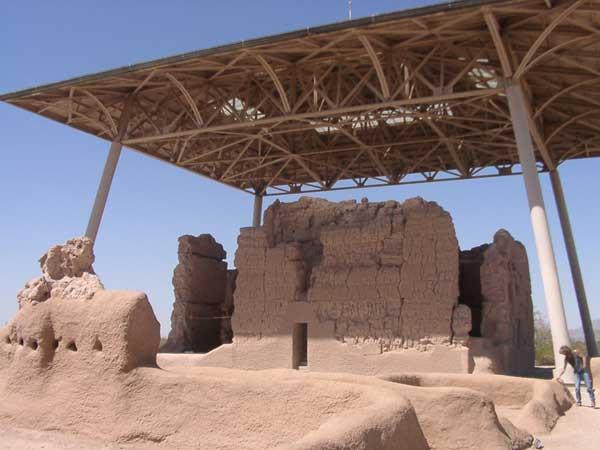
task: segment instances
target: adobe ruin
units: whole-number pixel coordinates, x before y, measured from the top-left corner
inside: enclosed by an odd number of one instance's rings
[[[265,226],[244,232],[247,274],[264,259],[258,280],[240,277],[239,299],[254,289],[249,304],[235,328],[235,340],[208,353],[202,362],[252,368],[269,367],[272,363],[311,371],[272,370],[263,372],[201,367],[157,370],[158,325],[144,293],[105,292],[92,272],[45,274],[21,291],[21,308],[8,327],[0,329],[0,422],[32,429],[53,429],[96,436],[112,442],[160,448],[281,449],[361,448],[365,450],[520,449],[530,444],[535,430],[548,430],[573,401],[560,383],[480,374],[526,371],[531,355],[528,282],[516,244],[505,236],[488,247],[458,259],[450,280],[438,279],[449,261],[437,256],[437,234],[425,232],[416,252],[404,255],[404,238],[417,238],[421,230],[395,233],[395,218],[382,242],[365,236],[367,251],[356,256],[337,230],[327,243],[328,225],[308,240],[274,240]],[[572,0],[557,2],[456,2],[328,25],[193,52],[2,95],[0,99],[111,142],[85,235],[96,238],[123,146],[253,195],[256,225],[264,196],[505,176],[523,173],[555,349],[570,342],[556,263],[540,181],[540,165],[549,171],[590,353],[598,354],[558,169],[566,160],[600,155],[600,142],[589,134],[597,115],[589,101],[595,96],[598,17],[594,2]],[[178,297],[173,340],[181,351],[203,351],[230,339],[233,305],[246,306],[228,296],[236,282],[234,272],[226,274],[225,298]],[[406,370],[469,370],[479,375],[410,373]],[[402,372],[378,377],[316,371],[329,369],[377,374],[392,369]],[[387,255],[387,239],[402,242],[400,257]],[[277,279],[268,273],[297,274],[299,279]],[[458,289],[468,278],[475,281],[468,294]],[[361,242],[363,226],[348,226]],[[223,316],[214,317],[216,303],[222,304]]]
[[[265,211],[264,227],[241,228],[235,260],[237,275],[234,294],[235,312],[232,317],[233,343],[217,348],[196,364],[251,369],[308,367],[312,370],[375,374],[398,369],[435,372],[479,372],[523,374],[533,369],[533,322],[528,263],[524,247],[503,230],[497,233],[493,243],[460,253],[451,216],[436,203],[417,198],[400,203],[393,201],[375,203],[348,201],[336,203],[320,199],[303,198],[291,203],[275,202]],[[219,284],[219,290],[225,290],[227,283],[221,277],[207,277]]]
[[[156,366],[156,354],[160,338],[159,325],[145,294],[105,290],[103,285],[92,266],[94,260],[93,243],[87,236],[68,240],[64,245],[55,245],[39,259],[42,275],[29,281],[17,294],[19,311],[7,326],[1,329],[3,363],[0,368],[7,376],[3,381],[3,387],[26,392],[28,387],[19,386],[17,381],[25,377],[38,389],[43,390],[48,378],[34,379],[46,370],[55,371],[76,372],[84,369],[93,373],[116,374],[126,372],[140,366]]]
[[[17,294],[19,309],[28,304],[35,304],[46,301],[51,297],[91,299],[95,292],[104,288],[101,282],[94,272],[92,265],[94,261],[93,242],[87,236],[68,240],[64,245],[56,245],[50,248],[48,252],[39,259],[42,275],[29,281],[25,285]]]
[[[473,355],[474,369],[514,375],[528,375],[534,367],[534,340],[533,311],[527,254],[524,246],[513,238],[506,230],[500,230],[494,235],[493,242],[460,253],[461,272],[459,301],[470,308],[474,319],[469,346]]]
[[[207,352],[224,343],[231,342],[230,321],[233,303],[231,297],[233,290],[231,286],[235,281],[235,274],[227,271],[226,254],[221,244],[217,243],[211,235],[205,234],[196,237],[187,235],[179,237],[178,255],[179,263],[174,270],[173,279],[175,298],[171,320],[171,331],[166,342],[162,348],[163,352]]]
[[[310,340],[309,373],[281,369],[260,372],[211,367],[158,367],[159,326],[145,293],[104,290],[91,265],[94,259],[90,239],[78,238],[54,247],[41,261],[44,282],[28,283],[28,289],[19,292],[20,309],[8,325],[0,329],[0,425],[37,430],[56,430],[74,438],[93,439],[99,447],[111,443],[147,448],[193,448],[305,450],[325,448],[347,448],[415,450],[477,450],[483,441],[489,450],[523,449],[530,446],[533,433],[548,432],[574,401],[560,383],[539,380],[463,374],[426,374],[403,371],[401,366],[381,377],[313,371],[313,359],[322,343]],[[242,234],[238,256],[247,258],[241,268],[234,301],[243,291],[268,292],[262,307],[243,310],[243,316],[252,313],[261,327],[272,312],[284,327],[302,308],[323,302],[311,290],[316,274],[343,273],[361,295],[373,295],[372,304],[382,303],[401,283],[407,266],[428,287],[426,265],[438,267],[436,258],[420,257],[411,241],[420,243],[420,248],[451,249],[453,234],[432,244],[430,238],[435,229],[451,230],[448,216],[439,206],[417,199],[401,204],[321,204],[311,220],[312,202],[294,203],[290,214],[285,205],[274,206],[266,229],[245,229]],[[327,306],[326,311],[339,311],[334,318],[321,314],[316,306],[308,330],[308,338],[319,323],[335,320],[353,322],[365,315],[367,323],[339,329],[343,344],[336,337],[336,324],[320,325],[333,335],[324,344],[350,347],[356,358],[350,362],[374,365],[374,359],[355,350],[402,339],[402,345],[382,352],[429,352],[426,346],[458,347],[462,353],[470,324],[469,307],[459,304],[447,306],[452,315],[413,337],[411,347],[401,320],[412,317],[405,306],[415,299],[434,302],[435,296],[424,299],[416,288],[394,308],[379,305],[362,308],[360,296],[352,296],[348,306]],[[286,336],[275,337],[278,329],[265,327],[260,338],[250,332],[206,355],[210,358],[239,341],[258,340],[286,346]],[[181,239],[180,253],[205,258],[210,255],[202,243],[218,249],[209,237]],[[360,238],[361,246],[342,248],[340,235],[323,233],[332,219],[342,236]],[[262,270],[284,264],[258,284],[247,268],[262,260]],[[348,293],[347,285],[321,281],[318,287],[328,287],[335,302],[339,292]],[[283,232],[294,215],[302,212],[306,219],[298,230]],[[287,288],[276,275],[296,274]],[[34,293],[30,288],[47,284],[49,295]],[[393,255],[409,256],[419,261],[418,268]],[[372,222],[383,239],[368,239],[372,231]],[[389,277],[390,267],[398,267],[400,277]],[[185,279],[186,267],[176,270],[178,280]],[[357,269],[358,279],[352,273],[357,260],[366,262]],[[223,265],[199,263],[203,266],[222,269]],[[364,274],[376,271],[374,281]],[[456,270],[446,279],[457,280]],[[322,264],[329,258],[339,264]],[[447,288],[447,293],[457,296],[457,291]],[[299,236],[311,238],[299,244]],[[452,324],[452,334],[443,335]]]

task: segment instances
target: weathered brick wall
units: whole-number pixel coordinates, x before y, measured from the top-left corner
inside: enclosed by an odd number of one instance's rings
[[[494,235],[493,243],[480,246],[461,253],[461,264],[462,278],[469,281],[469,290],[463,289],[466,298],[460,300],[468,304],[475,311],[479,310],[481,314],[477,318],[480,322],[476,328],[480,329],[481,338],[485,340],[485,348],[493,360],[495,372],[519,375],[529,373],[534,368],[534,341],[533,308],[531,296],[531,287],[527,254],[524,246],[504,230],[500,230]]]
[[[402,348],[426,349],[431,344],[450,344],[452,340],[452,314],[458,298],[458,245],[450,215],[436,204],[417,198],[401,203],[391,201],[378,203],[334,202],[318,199],[303,198],[293,203],[275,203],[265,211],[265,227],[243,229],[239,238],[236,262],[238,273],[233,324],[235,335],[273,335],[285,331],[289,325],[285,316],[291,302],[307,302],[312,305],[320,322],[334,324],[334,338],[348,343],[378,342],[384,351]]]
[[[243,228],[240,233],[235,260],[238,273],[234,295],[235,309],[232,321],[235,336],[251,335],[258,336],[275,334],[282,327],[288,303],[295,301],[301,295],[305,282],[305,270],[298,246],[291,244],[281,244],[275,247],[269,247],[265,230],[261,228]]]
[[[221,331],[227,285],[227,263],[224,261],[226,254],[221,244],[217,243],[211,235],[205,234],[195,237],[188,234],[179,238],[178,256],[179,262],[174,271],[173,282],[175,297],[171,319],[171,329],[167,341],[162,350],[168,352],[181,352],[186,351],[205,352],[211,350],[221,344]]]

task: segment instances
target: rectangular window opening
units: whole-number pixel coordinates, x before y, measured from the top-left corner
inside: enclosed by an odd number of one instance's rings
[[[295,323],[293,330],[293,368],[297,370],[300,369],[306,369],[308,366],[308,323]]]

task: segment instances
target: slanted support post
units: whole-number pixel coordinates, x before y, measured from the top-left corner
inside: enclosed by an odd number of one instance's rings
[[[573,234],[569,218],[568,211],[560,177],[558,169],[550,171],[550,177],[559,216],[567,253],[572,277],[577,300],[587,348],[588,356],[593,357],[598,356],[598,350],[588,306],[586,294],[577,253]]]
[[[131,101],[127,101],[121,116],[118,126],[118,132],[111,144],[109,152],[104,168],[91,213],[86,230],[85,236],[89,237],[92,241],[96,240],[98,232],[115,172],[122,148],[121,141],[125,135],[129,120],[129,113]]]
[[[257,194],[254,197],[253,220],[253,227],[257,227],[261,226],[262,210],[263,199],[263,195]]]
[[[509,82],[506,92],[514,134],[528,198],[531,219],[540,269],[551,330],[556,369],[560,371],[564,358],[558,354],[561,346],[570,344],[566,319],[555,257],[538,173],[532,140],[528,125],[528,116],[522,86],[517,82]]]

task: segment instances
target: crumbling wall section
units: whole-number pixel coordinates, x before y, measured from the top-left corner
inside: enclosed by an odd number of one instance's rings
[[[106,291],[92,268],[94,260],[93,243],[87,236],[68,240],[65,244],[52,246],[39,260],[42,271],[41,276],[29,282],[17,293],[20,309],[7,325],[0,329],[0,392],[4,387],[25,392],[36,390],[32,386],[42,387],[47,377],[59,372],[62,379],[69,380],[71,375],[82,368],[97,376],[104,373],[116,374],[129,371],[139,366],[156,366],[156,353],[160,339],[159,324],[145,295],[138,292]]]
[[[309,299],[316,304],[318,318],[335,322],[336,337],[341,340],[359,342],[370,339],[380,342],[385,350],[414,347],[421,348],[433,344],[450,344],[452,313],[458,293],[456,283],[458,275],[457,258],[457,244],[451,219],[438,205],[418,199],[413,199],[401,204],[394,202],[360,204],[349,214],[342,215],[340,223],[324,227],[320,235],[323,251],[322,261],[313,271]]]
[[[526,374],[534,368],[534,340],[533,309],[528,259],[525,247],[504,230],[500,230],[494,236],[493,243],[485,252],[484,260],[481,270],[481,285],[484,299],[482,317],[482,336],[488,337],[496,344],[504,362],[502,373],[513,374]]]
[[[27,282],[24,287],[17,294],[19,308],[32,304],[34,305],[46,301],[52,297],[58,297],[66,299],[84,298],[88,299],[92,298],[96,291],[104,289],[103,285],[95,273],[92,265],[95,259],[93,251],[93,241],[87,237],[78,237],[68,240],[65,244],[52,246],[39,260],[42,275]]]
[[[243,228],[240,232],[235,260],[235,264],[238,271],[234,295],[235,313],[232,319],[232,325],[236,336],[252,336],[259,337],[276,334],[284,326],[288,303],[299,300],[302,296],[305,288],[305,268],[299,245],[284,243],[271,248],[268,243],[266,230],[259,228]]]
[[[469,281],[461,283],[461,302],[465,302],[475,312],[479,313],[478,322],[474,327],[479,327],[482,341],[474,347],[475,356],[488,356],[495,372],[516,375],[528,374],[534,368],[534,342],[533,309],[528,260],[525,247],[517,241],[505,230],[499,230],[494,236],[493,243],[480,246],[461,253],[461,277]]]
[[[235,310],[233,296],[236,287],[237,273],[237,269],[231,269],[227,271],[225,297],[221,309],[222,315],[221,322],[220,339],[222,344],[232,343],[233,338],[233,331],[231,321]]]
[[[173,281],[175,297],[171,319],[171,330],[167,341],[161,350],[168,352],[182,352],[186,351],[201,352],[207,352],[221,344],[223,308],[225,303],[228,280],[226,257],[226,253],[221,245],[210,234],[204,234],[196,237],[189,235],[179,237],[178,257],[179,263],[174,270]]]

